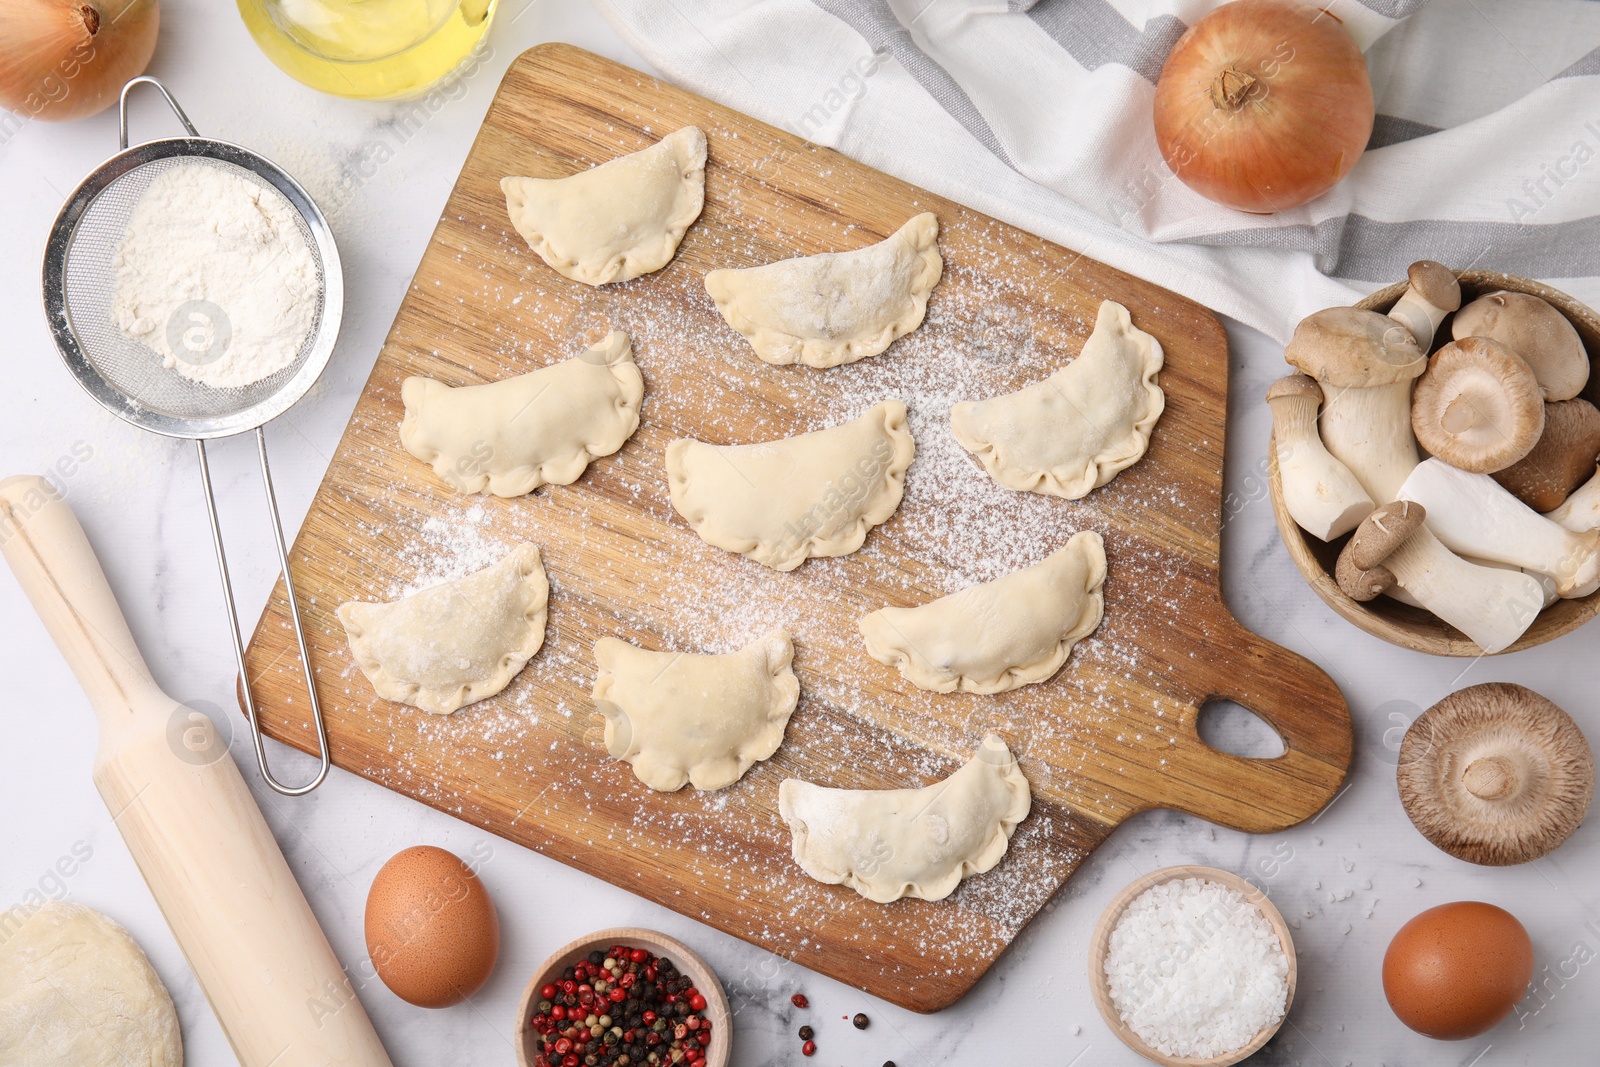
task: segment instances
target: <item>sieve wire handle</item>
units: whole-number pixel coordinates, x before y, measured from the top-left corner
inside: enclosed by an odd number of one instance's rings
[[[269,768],[259,717],[246,668],[244,643],[238,617],[212,485],[204,439],[196,441],[203,486],[239,675],[242,701],[250,726],[259,768],[267,785],[280,794],[292,797],[303,796],[318,787],[328,775],[331,764],[328,739],[292,578],[287,543],[283,532],[271,476],[263,428],[257,427],[256,432],[261,471],[289,609],[303,669],[320,752],[320,769],[313,781],[298,787],[285,786],[276,779]]]
[[[145,75],[134,78],[126,83],[121,91],[119,109],[119,149],[126,150],[129,146],[128,103],[130,92],[136,85],[147,84],[154,86],[161,94],[191,136],[198,137],[198,132],[183,110],[165,86],[157,79],[151,76]]]

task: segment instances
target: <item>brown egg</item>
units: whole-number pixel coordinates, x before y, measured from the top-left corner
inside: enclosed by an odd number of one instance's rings
[[[492,972],[498,954],[499,928],[496,910],[484,886],[471,869],[452,853],[432,846],[416,846],[396,854],[380,869],[369,891],[365,913],[365,939],[377,974],[395,994],[413,1005],[436,1008],[457,1004],[479,990]]]
[[[1533,972],[1533,950],[1526,930],[1515,917],[1495,905],[1479,902],[1454,902],[1426,910],[1407,922],[1392,939],[1383,961],[1382,978],[1385,994],[1394,1013],[1407,1027],[1435,1039],[1453,1040],[1474,1037],[1492,1028],[1509,1014],[1526,991]]]

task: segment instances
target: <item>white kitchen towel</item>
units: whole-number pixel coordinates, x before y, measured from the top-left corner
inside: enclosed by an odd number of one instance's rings
[[[1495,269],[1543,279],[1593,304],[1600,299],[1600,6],[1593,0],[1337,0],[1331,7],[1366,49],[1379,112],[1370,148],[1345,182],[1307,206],[1267,217],[1240,213],[1205,200],[1176,180],[1156,149],[1151,118],[1154,82],[1173,43],[1215,0],[594,0],[633,47],[672,81],[919,185],[1172,289],[1283,340],[1301,316],[1401,278],[1411,260],[1430,257],[1457,268]]]

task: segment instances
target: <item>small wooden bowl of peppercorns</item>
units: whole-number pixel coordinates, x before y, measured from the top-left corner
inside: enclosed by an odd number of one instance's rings
[[[680,942],[664,934],[640,928],[619,928],[601,931],[569,943],[549,957],[530,981],[518,1009],[516,1050],[520,1067],[672,1067],[727,1067],[732,1041],[731,1013],[724,989],[706,961]]]

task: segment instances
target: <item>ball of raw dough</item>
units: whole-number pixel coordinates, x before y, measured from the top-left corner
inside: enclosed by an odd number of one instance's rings
[[[0,1063],[47,1067],[181,1067],[183,1060],[181,1033],[172,1000],[141,948],[121,926],[92,908],[53,901],[31,912],[19,907],[0,913],[0,1036]]]

